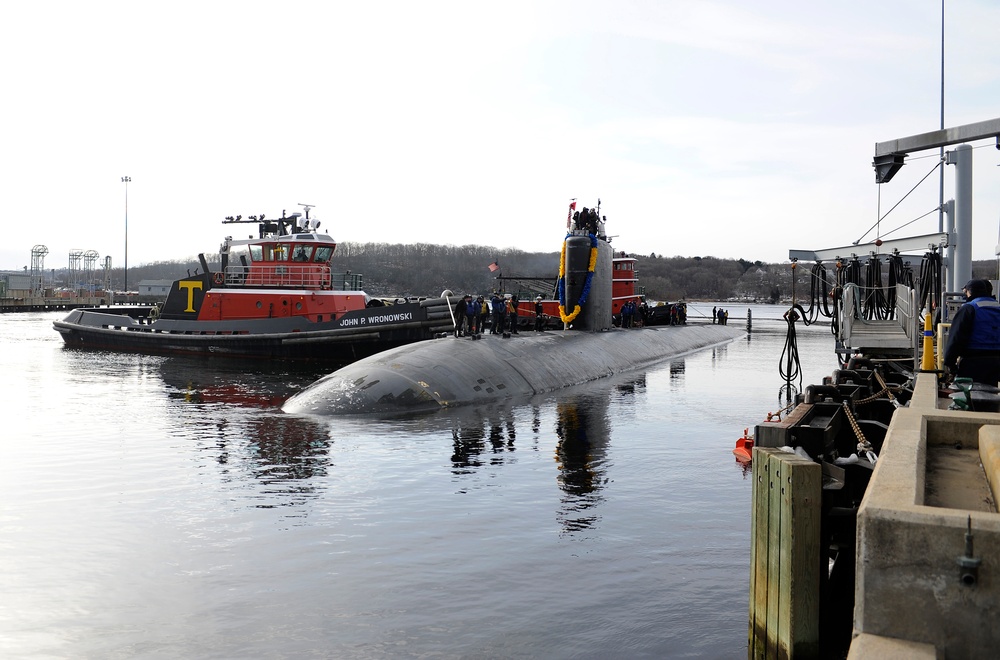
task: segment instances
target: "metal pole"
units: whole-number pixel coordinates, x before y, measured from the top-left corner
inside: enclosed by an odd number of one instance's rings
[[[128,195],[128,184],[131,180],[130,176],[125,176],[120,179],[125,185],[125,241],[124,264],[124,290],[127,304],[128,300],[128,273],[127,262],[128,250],[128,207],[127,203]]]
[[[946,257],[945,261],[947,276],[942,284],[945,286],[945,292],[954,292],[960,290],[956,281],[955,254],[957,240],[957,233],[955,217],[955,200],[949,200],[943,204],[943,208],[946,218],[946,230],[948,233],[948,246],[945,253]],[[944,300],[943,295],[938,300]],[[964,279],[961,284],[965,283]]]
[[[940,109],[940,129],[943,131],[945,127],[945,14],[945,0],[941,1],[941,54]],[[939,232],[944,232],[944,167],[941,165],[939,173]],[[940,149],[940,158],[943,162],[945,158],[945,151],[943,145]]]
[[[972,274],[971,260],[972,248],[972,204],[973,170],[972,145],[962,144],[946,154],[946,163],[955,165],[955,220],[956,242],[954,257],[955,287],[960,286],[970,279]]]

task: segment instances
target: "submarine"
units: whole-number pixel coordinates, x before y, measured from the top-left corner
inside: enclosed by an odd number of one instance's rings
[[[733,341],[746,332],[724,325],[691,325],[615,328],[612,321],[612,284],[613,252],[603,222],[577,214],[563,241],[557,287],[562,330],[497,335],[473,337],[443,337],[389,349],[353,363],[323,377],[288,399],[282,408],[287,413],[313,415],[384,415],[419,412],[530,397],[644,368],[689,353]]]

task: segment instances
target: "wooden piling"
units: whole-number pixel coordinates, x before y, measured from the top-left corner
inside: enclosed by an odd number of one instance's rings
[[[753,476],[748,644],[748,659],[815,658],[819,656],[819,585],[821,565],[820,555],[821,467],[814,461],[772,448],[754,447],[753,452]]]

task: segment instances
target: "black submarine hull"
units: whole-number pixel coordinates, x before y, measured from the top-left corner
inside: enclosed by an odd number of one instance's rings
[[[282,410],[296,414],[331,415],[387,414],[438,410],[442,408],[494,402],[500,399],[525,398],[643,368],[685,354],[732,341],[746,332],[722,325],[689,325],[676,327],[621,329],[599,332],[562,331],[517,335],[507,338],[491,336],[475,341],[465,338],[443,338],[388,350],[336,370],[289,399]]]

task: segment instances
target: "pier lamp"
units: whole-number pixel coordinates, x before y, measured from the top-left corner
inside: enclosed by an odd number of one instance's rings
[[[125,185],[125,239],[124,262],[124,289],[127,303],[128,299],[128,272],[127,268],[128,242],[128,212],[127,208],[128,188],[128,184],[132,179],[128,176],[124,176],[120,179]]]

